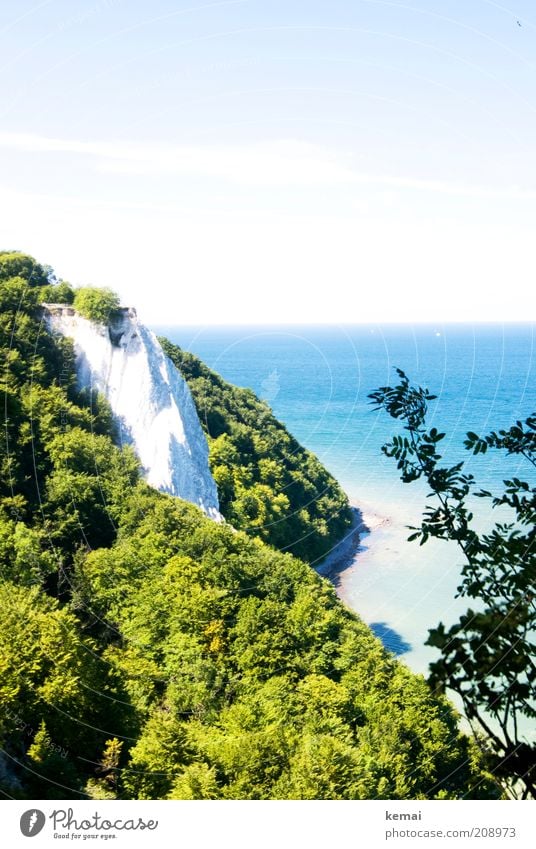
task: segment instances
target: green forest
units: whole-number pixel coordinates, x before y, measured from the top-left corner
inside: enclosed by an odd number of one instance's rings
[[[68,340],[50,335],[43,320],[42,302],[74,303],[105,322],[101,301],[56,279],[51,269],[18,252],[0,253],[0,333],[4,430],[0,451],[0,789],[5,798],[184,799],[418,799],[501,798],[500,789],[485,768],[480,748],[461,731],[452,704],[387,652],[366,625],[340,603],[331,584],[310,568],[347,529],[351,518],[345,495],[316,458],[304,450],[251,392],[229,386],[194,357],[164,341],[165,350],[188,381],[210,444],[210,461],[226,523],[213,523],[197,507],[150,488],[143,480],[133,450],[117,445],[113,419],[105,400],[77,391],[73,346]],[[108,290],[108,310],[117,308]]]

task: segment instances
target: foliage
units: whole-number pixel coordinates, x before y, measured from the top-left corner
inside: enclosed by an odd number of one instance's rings
[[[15,277],[0,283],[0,349],[4,366],[0,376],[5,411],[4,438],[0,444],[0,492],[6,523],[0,537],[0,564],[4,563],[4,569],[21,569],[23,556],[15,551],[32,553],[25,570],[37,569],[45,576],[49,571],[50,554],[40,553],[37,548],[53,550],[59,544],[71,560],[75,544],[104,545],[114,540],[118,502],[137,477],[138,464],[129,448],[118,450],[113,443],[114,430],[109,412],[102,403],[83,398],[76,391],[72,344],[68,340],[52,338],[42,321],[38,290],[29,287],[23,278]],[[25,582],[30,578],[19,572],[19,578]],[[25,525],[35,526],[25,534]]]
[[[18,251],[0,251],[0,281],[7,280],[14,278],[20,278],[24,279],[28,287],[34,287],[45,286],[51,282],[51,270],[45,266],[38,263],[31,257]]]
[[[23,522],[12,518],[4,509],[0,507],[0,575],[2,579],[10,580],[22,586],[41,585],[47,577],[55,572],[58,567],[53,553],[47,545],[48,541],[42,529],[29,527]]]
[[[75,290],[74,295],[74,308],[85,318],[100,324],[108,324],[113,318],[120,306],[120,301],[118,295],[112,290],[108,288],[81,287]]]
[[[0,452],[0,747],[0,791],[19,798],[406,798],[496,797],[498,789],[485,775],[448,702],[391,657],[363,624],[339,603],[332,587],[303,562],[263,544],[261,526],[248,533],[208,520],[197,507],[154,491],[140,479],[137,460],[128,448],[116,446],[111,413],[104,401],[77,393],[72,344],[51,335],[42,319],[42,291],[57,285],[49,271],[39,286],[28,285],[36,261],[16,256],[16,276],[0,280],[0,339],[5,420]],[[304,452],[251,393],[230,387],[202,371],[216,398],[211,411],[222,416],[217,451],[229,450],[229,459],[216,465],[243,481],[234,491],[245,501],[248,492],[270,512],[282,486],[302,494],[286,496],[293,505],[311,495],[303,522],[318,551],[345,522],[346,500],[314,457]],[[335,520],[325,521],[318,489],[325,489]],[[298,541],[287,528],[279,543]]]
[[[96,759],[102,737],[99,729],[116,725],[126,727],[120,702],[107,699],[101,689],[119,695],[116,678],[108,676],[103,679],[95,653],[96,646],[92,641],[82,637],[77,619],[68,609],[46,595],[37,587],[20,587],[9,581],[1,581],[0,586],[0,707],[2,744],[13,776],[17,775],[28,796],[60,798],[71,797],[79,780],[78,753],[89,759]],[[72,783],[66,785],[64,780],[68,775]]]
[[[102,756],[96,770],[96,776],[89,779],[85,789],[88,794],[95,799],[113,799],[117,797],[118,776],[120,768],[119,766],[121,758],[123,746],[123,742],[115,737],[106,741]]]
[[[196,507],[151,491],[140,483],[114,546],[85,554],[77,563],[75,578],[79,604],[121,640],[111,640],[104,656],[124,681],[143,727],[122,773],[121,793],[138,798],[452,798],[462,793],[495,793],[489,782],[472,791],[477,781],[467,766],[468,742],[457,733],[454,715],[445,700],[433,697],[423,680],[411,674],[389,656],[369,630],[340,605],[332,588],[303,563],[200,516]]]
[[[396,460],[403,482],[425,479],[438,503],[425,510],[422,523],[409,538],[424,544],[431,537],[455,542],[465,558],[458,595],[477,601],[448,631],[442,623],[430,632],[428,644],[440,649],[441,657],[431,665],[431,684],[443,689],[450,688],[461,697],[467,718],[485,734],[490,768],[515,790],[521,785],[524,796],[536,797],[536,750],[524,738],[522,720],[534,720],[536,713],[534,686],[536,669],[534,636],[536,623],[534,591],[536,580],[536,488],[516,477],[504,481],[504,493],[494,497],[490,491],[474,490],[474,477],[463,472],[463,461],[449,467],[440,465],[438,446],[445,434],[426,427],[427,402],[435,398],[426,389],[412,386],[403,371],[396,369],[401,382],[395,387],[383,387],[370,395],[373,403],[404,423],[408,436],[395,436],[383,448],[383,452]],[[518,421],[509,429],[481,437],[470,431],[464,446],[476,455],[494,449],[523,457],[529,466],[536,466],[536,414],[523,422]],[[493,506],[510,510],[510,521],[498,522],[490,532],[478,534],[472,526],[473,515],[467,503],[471,494],[491,501]]]
[[[39,299],[41,303],[46,303],[46,302],[70,305],[74,302],[75,293],[70,284],[63,280],[40,288]]]
[[[238,388],[227,383],[193,355],[183,351],[165,339],[159,339],[164,350],[186,379],[193,396],[201,422],[209,439],[211,471],[217,484],[221,510],[226,519],[236,527],[273,545],[311,562],[318,561],[338,542],[352,521],[346,496],[335,480],[313,454],[304,449],[274,416],[267,404],[259,400],[251,390]]]

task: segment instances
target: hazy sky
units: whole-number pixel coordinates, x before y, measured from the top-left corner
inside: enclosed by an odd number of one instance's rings
[[[207,3],[194,0],[85,0],[1,0],[0,33],[0,247],[27,250],[74,284],[111,285],[148,322],[159,323],[513,320],[536,318],[536,7],[533,0],[506,3],[481,0],[239,0]]]

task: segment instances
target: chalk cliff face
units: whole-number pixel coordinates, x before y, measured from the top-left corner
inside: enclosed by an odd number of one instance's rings
[[[147,482],[154,487],[198,505],[212,519],[221,520],[216,486],[208,466],[208,446],[187,384],[176,368],[166,356],[154,334],[138,322],[135,309],[122,309],[108,327],[96,324],[82,317],[71,307],[48,304],[44,306],[46,322],[52,331],[69,337],[74,340],[78,381],[81,388],[91,388],[105,395],[116,418],[122,442],[131,444],[140,459]]]

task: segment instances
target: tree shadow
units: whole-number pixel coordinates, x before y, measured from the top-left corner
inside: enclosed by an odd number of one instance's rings
[[[384,622],[376,622],[369,625],[374,634],[381,640],[385,648],[397,656],[401,655],[411,650],[412,646],[397,632]]]

